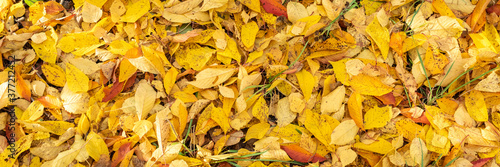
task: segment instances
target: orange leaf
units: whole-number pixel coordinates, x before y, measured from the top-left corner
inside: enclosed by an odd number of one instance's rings
[[[374,96],[379,100],[384,104],[387,105],[390,105],[395,106],[396,104],[395,98],[392,92],[390,92],[381,96]]]
[[[401,109],[401,114],[407,117],[408,118],[412,119],[414,122],[419,123],[430,124],[430,123],[426,116],[424,115],[426,114],[422,114],[419,118],[416,118],[412,117],[412,113],[408,111],[412,108],[404,108],[406,109]]]
[[[282,5],[280,0],[260,0],[261,3],[264,9],[267,13],[269,13],[273,14],[277,16],[283,16],[288,17],[287,14],[287,9]]]
[[[472,14],[467,18],[467,22],[470,27],[472,28],[473,32],[477,32],[482,26],[478,26],[479,20],[480,22],[481,17],[484,17],[485,13],[486,10],[488,5],[491,0],[479,0]],[[484,23],[481,24],[484,25]]]
[[[112,160],[111,166],[114,167],[118,165],[125,157],[125,156],[130,150],[130,142],[126,143],[121,146],[120,147],[118,151],[114,153]]]
[[[363,99],[362,95],[356,92],[353,92],[348,100],[348,109],[350,117],[353,119],[357,126],[363,130],[364,130],[363,122],[362,107],[363,109],[362,103]]]
[[[23,67],[24,66],[17,66],[16,65],[15,70],[16,88],[20,96],[29,101],[31,101],[31,91],[30,89],[22,77],[21,74]]]
[[[326,160],[326,158],[316,153],[313,154],[309,152],[303,148],[296,144],[291,144],[293,145],[289,145],[281,146],[281,150],[282,148],[288,155],[292,159],[296,161],[305,163],[312,162],[322,162]]]
[[[41,102],[44,107],[49,108],[57,109],[62,107],[63,104],[62,103],[57,97],[51,95],[47,95],[36,99]]]

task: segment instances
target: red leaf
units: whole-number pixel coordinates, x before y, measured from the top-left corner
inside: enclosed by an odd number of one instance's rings
[[[481,167],[487,163],[487,162],[493,158],[494,157],[489,157],[491,158],[485,158],[481,159],[471,162],[473,165],[473,167]]]
[[[287,17],[287,9],[282,5],[280,0],[260,0],[261,3],[264,9],[267,13],[269,13],[273,14],[277,16],[283,16]]]
[[[112,99],[116,96],[122,91],[124,86],[124,82],[118,82],[120,83],[116,83],[110,88],[107,87],[103,90],[105,94],[104,99],[103,97],[102,102],[106,102]]]
[[[282,149],[288,154],[290,158],[296,161],[305,163],[312,162],[321,162],[326,160],[326,158],[320,155],[315,153],[314,155],[303,148],[296,144],[292,144],[292,145],[281,146],[281,150]]]

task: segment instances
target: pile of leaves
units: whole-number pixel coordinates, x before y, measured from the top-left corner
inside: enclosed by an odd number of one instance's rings
[[[500,5],[490,0],[381,0],[302,0],[98,0],[24,1],[2,0],[0,4],[0,69],[0,166],[173,166],[178,167],[199,166],[430,166],[497,166],[500,162],[500,72],[498,68],[500,47],[499,24]]]

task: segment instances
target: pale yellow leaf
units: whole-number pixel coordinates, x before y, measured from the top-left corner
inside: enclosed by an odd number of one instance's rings
[[[336,153],[340,160],[342,164],[342,166],[346,166],[352,163],[357,157],[357,153],[350,148],[350,146],[343,146],[338,148]]]
[[[358,132],[359,128],[354,121],[355,120],[350,119],[349,120],[345,120],[342,122],[336,127],[335,128],[331,134],[331,139],[330,144],[340,145],[344,145],[354,141],[354,138]]]
[[[235,91],[234,93],[233,89],[230,88],[225,86],[219,86],[219,91],[221,95],[227,98],[235,98]]]
[[[134,123],[133,131],[141,138],[151,129],[153,125],[150,121],[146,120],[141,120],[139,121]]]
[[[230,68],[207,68],[200,72],[195,76],[196,80],[188,83],[190,84],[201,89],[204,89],[212,87],[220,84],[224,82],[232,76],[235,70],[236,69]]]
[[[290,104],[287,96],[278,101],[277,108],[277,110],[275,114],[277,120],[278,126],[283,127],[289,124],[293,121],[294,121],[296,117],[296,113],[291,112],[290,108]]]
[[[321,107],[321,113],[324,114],[330,115],[332,113],[338,112],[340,109],[344,100],[345,96],[346,90],[344,86],[340,86],[331,92],[327,95],[323,97],[322,96]]]
[[[427,156],[428,150],[426,146],[426,144],[422,139],[418,138],[414,138],[411,143],[410,148],[410,155],[414,161],[418,164],[420,164],[425,161],[425,156]]]
[[[290,22],[294,23],[298,20],[308,16],[307,10],[301,3],[297,2],[290,2],[285,6],[287,7],[287,11],[288,19]]]
[[[137,113],[139,120],[145,119],[149,112],[153,107],[156,99],[156,92],[153,88],[146,80],[143,80],[138,83],[138,85],[135,96],[135,108],[137,109]]]
[[[82,8],[82,17],[84,22],[91,23],[96,23],[102,17],[103,13],[103,12],[100,7],[94,5],[85,1]]]

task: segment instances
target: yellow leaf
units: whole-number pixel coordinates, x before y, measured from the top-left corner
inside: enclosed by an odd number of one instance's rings
[[[360,75],[353,76],[350,81],[351,85],[352,88],[361,94],[365,95],[380,96],[384,95],[392,91],[394,89],[391,87],[386,85],[381,81],[378,78],[363,74],[358,74]]]
[[[71,91],[76,93],[87,92],[89,88],[89,78],[82,72],[77,68],[71,64],[70,63],[66,63],[66,77],[68,86]]]
[[[305,110],[305,115],[306,119],[304,123],[305,127],[322,143],[326,146],[328,150],[333,150],[333,149],[330,145],[331,139],[331,135],[333,131],[339,124],[339,122],[335,119],[327,115],[321,115],[312,111],[308,109]]]
[[[265,136],[265,135],[268,131],[270,127],[270,125],[266,122],[263,122],[256,124],[250,127],[247,132],[245,136],[245,142],[249,140],[254,138],[256,139],[260,139]]]
[[[477,48],[486,48],[493,52],[498,53],[498,52],[495,48],[495,47],[488,39],[487,34],[484,33],[484,31],[480,33],[470,33],[469,35],[473,41],[473,42]]]
[[[23,114],[20,119],[23,120],[25,120],[34,121],[42,116],[44,111],[44,107],[40,101],[36,100],[35,101],[31,103],[28,107],[23,113]]]
[[[262,94],[255,103],[252,109],[252,115],[256,118],[260,120],[262,122],[267,122],[268,117],[269,113],[269,109],[267,105],[266,101],[263,97]]]
[[[220,49],[218,49],[217,54],[217,59],[227,65],[231,64],[231,59],[237,60],[238,64],[241,60],[241,54],[239,53],[236,41],[230,37],[226,34],[225,34],[227,41],[227,45],[223,51]]]
[[[352,119],[353,119],[357,126],[363,130],[365,129],[363,125],[363,118],[362,114],[363,104],[362,106],[363,99],[362,95],[356,92],[353,92],[349,98],[347,103],[348,107],[349,114]]]
[[[448,16],[454,18],[456,17],[452,11],[443,0],[434,0],[436,1],[432,1],[432,5],[434,9],[436,9],[439,13],[440,15],[444,16]]]
[[[85,1],[94,5],[100,8],[105,4],[107,0],[85,0]]]
[[[384,60],[388,58],[387,57],[389,52],[389,47],[390,35],[388,29],[382,26],[379,22],[377,17],[375,17],[371,23],[366,27],[366,31],[371,37],[374,40],[381,52]]]
[[[127,12],[122,16],[120,21],[124,22],[128,22],[132,23],[137,21],[137,20],[148,12],[150,8],[150,1],[148,0],[139,0],[135,1],[129,1],[129,2],[126,6]]]
[[[465,98],[465,103],[467,110],[469,114],[473,119],[477,121],[482,122],[488,121],[488,110],[485,103],[483,94],[479,91],[475,90],[472,90]]]
[[[0,166],[14,166],[14,164],[19,155],[30,148],[33,140],[34,135],[32,134],[28,134],[30,135],[26,135],[19,138],[21,139],[15,141],[15,143],[12,143],[14,147],[6,147],[0,155],[1,160],[0,161]],[[11,152],[10,150],[15,150],[15,152]]]
[[[218,140],[217,141],[215,144],[213,150],[214,148],[214,155],[219,155],[220,151],[221,152],[227,141],[230,137],[230,135],[225,135]]]
[[[134,48],[134,46],[128,43],[123,40],[114,40],[109,44],[108,49],[109,51],[114,54],[125,55],[127,52],[129,50],[133,48]],[[114,0],[117,1],[121,1],[119,0]]]
[[[33,131],[38,131],[49,132],[58,135],[62,135],[68,129],[74,127],[74,124],[72,123],[67,122],[63,121],[40,121],[42,122],[25,121],[19,120],[20,123],[24,125],[25,128],[35,130]]]
[[[406,52],[419,46],[423,44],[427,41],[427,37],[425,35],[421,34],[416,34],[409,38],[405,38],[403,41],[403,43],[402,52]]]
[[[90,132],[87,137],[87,141],[85,147],[90,157],[92,157],[95,161],[99,161],[101,155],[109,155],[109,151],[107,146],[102,137],[94,132]]]
[[[149,112],[153,107],[156,99],[156,91],[150,85],[147,81],[143,80],[142,81],[138,83],[138,85],[135,96],[135,106],[139,120],[145,119]]]
[[[379,128],[383,127],[391,120],[392,116],[392,108],[389,106],[387,106],[380,108],[377,106],[375,106],[375,107],[367,111],[365,115],[364,116],[364,121],[365,121],[364,125],[365,129],[368,129]]]
[[[351,59],[341,59],[343,60],[336,61],[334,62],[330,61],[330,64],[332,64],[335,75],[335,78],[339,81],[346,86],[350,86],[349,81],[350,78],[348,73],[347,72],[345,63]]]
[[[141,120],[139,121],[134,123],[133,131],[140,137],[138,138],[142,138],[152,127],[153,126],[151,122],[147,120]]]
[[[225,133],[227,133],[231,128],[229,121],[229,117],[226,114],[222,109],[223,108],[215,107],[214,107],[211,112],[211,119],[215,121],[221,128],[224,132]]]
[[[278,126],[273,128],[271,132],[267,135],[281,138],[289,140],[297,143],[300,142],[301,136],[301,134],[299,133],[305,133],[310,134],[307,130],[306,128],[296,125],[292,124],[288,124],[287,126],[281,127]],[[320,128],[318,127],[311,127],[314,128]],[[320,122],[315,122],[318,123]]]
[[[87,114],[82,114],[82,115],[79,120],[78,123],[77,128],[77,132],[80,134],[86,134],[88,131],[90,127],[90,122],[86,115]],[[111,120],[111,117],[110,118]]]
[[[248,7],[250,9],[259,13],[260,13],[261,5],[260,6],[260,1],[258,0],[237,0],[239,1],[244,5]]]
[[[164,67],[164,63],[169,64],[167,65],[171,66],[169,62],[162,62],[164,61],[160,58],[165,55],[164,53],[156,50],[150,47],[143,46],[141,47],[144,57],[150,61],[153,69],[149,70],[150,69],[143,69],[139,66],[135,66],[139,69],[143,71],[150,72],[156,74],[161,74],[161,76],[164,76],[165,74]]]
[[[34,49],[36,53],[42,60],[51,64],[55,64],[57,59],[57,55],[56,42],[58,39],[54,39],[54,35],[56,34],[53,29],[50,29],[50,31],[46,31],[45,33],[47,38],[44,42],[40,43],[31,42],[31,45]]]
[[[197,101],[198,99],[194,94],[188,93],[184,91],[180,91],[175,93],[173,94],[175,95],[173,95],[175,99],[178,99],[186,103],[191,103]]]
[[[176,68],[172,68],[168,70],[163,79],[163,80],[165,91],[169,96],[170,94],[170,93],[175,84],[177,76],[179,73]]]
[[[268,167],[268,166],[264,164],[260,161],[255,161],[257,162],[253,162],[250,166],[247,167]]]
[[[444,71],[444,69],[449,62],[448,58],[437,50],[432,49],[432,47],[428,47],[426,54],[425,53],[424,64],[425,68],[433,75],[443,73]]]
[[[397,122],[396,123],[396,127],[398,134],[404,135],[403,136],[403,137],[409,140],[413,140],[416,137],[420,138],[424,138],[425,136],[425,132],[424,127],[421,126],[413,122],[412,120],[408,119],[403,119]]]
[[[487,23],[486,25],[485,23],[485,28],[483,32],[486,36],[497,52],[499,52],[500,50],[500,35],[498,33],[497,29],[491,24]]]
[[[197,71],[199,71],[203,69],[203,68],[210,59],[212,55],[217,51],[208,47],[201,47],[200,45],[196,44],[188,44],[180,47],[178,51],[174,53],[177,63],[186,69],[190,69],[191,68]]]
[[[220,84],[224,82],[232,76],[235,70],[236,69],[230,68],[207,68],[200,72],[195,76],[196,80],[188,83],[198,88],[203,89],[209,88]]]
[[[61,49],[63,51],[68,53],[72,53],[78,56],[81,56],[89,52],[93,52],[96,48],[105,44],[100,42],[99,38],[95,37],[92,32],[82,32],[80,33],[73,33],[67,34],[62,38],[59,41],[57,47]]]
[[[384,139],[379,137],[379,138],[375,140],[376,141],[370,144],[366,144],[361,142],[357,143],[354,144],[353,147],[356,148],[373,152],[381,154],[385,154],[384,155],[392,151],[393,149],[392,144]]]
[[[171,106],[171,108],[172,114],[178,118],[178,126],[176,130],[179,135],[183,133],[185,129],[188,119],[188,112],[185,105],[182,101],[177,99]],[[176,124],[174,120],[174,125]]]
[[[136,73],[137,69],[134,65],[131,64],[129,60],[125,58],[120,62],[119,71],[119,82],[123,82],[127,80],[135,73]]]
[[[304,96],[304,100],[306,100],[306,101],[310,99],[313,89],[316,84],[316,82],[314,76],[309,72],[305,70],[301,70],[301,71],[296,73],[296,76],[299,83],[300,88],[302,91]]]
[[[258,31],[259,31],[259,27],[256,22],[252,21],[242,26],[241,32],[245,32],[241,34],[241,40],[245,47],[251,49],[254,45],[256,36]]]

